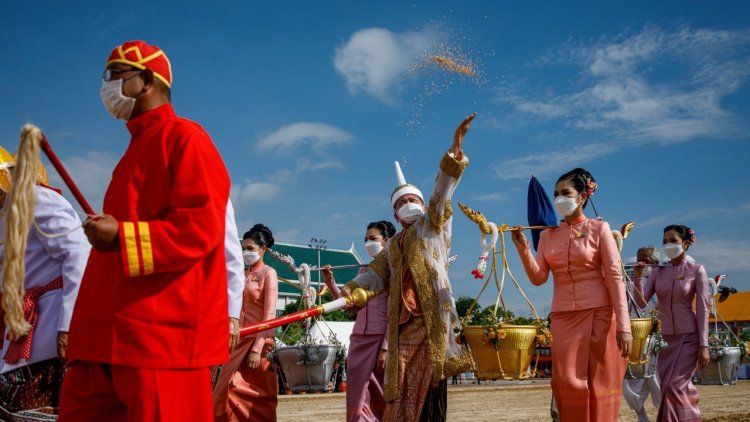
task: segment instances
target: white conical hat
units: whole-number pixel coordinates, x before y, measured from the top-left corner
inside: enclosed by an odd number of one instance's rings
[[[398,183],[391,196],[392,206],[394,206],[398,199],[407,194],[413,194],[418,196],[424,203],[424,199],[420,190],[416,186],[406,183],[406,181],[398,161],[397,160],[394,164]]]

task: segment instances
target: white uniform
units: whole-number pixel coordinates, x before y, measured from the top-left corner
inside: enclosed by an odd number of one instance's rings
[[[239,318],[241,313],[244,285],[244,264],[241,245],[239,241],[239,236],[235,219],[234,210],[230,199],[227,204],[226,212],[225,233],[226,231],[225,246],[225,252],[227,267],[227,273],[229,317],[235,318]]]
[[[648,352],[648,360],[646,364],[646,376],[643,378],[628,378],[626,373],[622,386],[623,397],[631,409],[635,411],[639,422],[648,422],[649,420],[644,407],[645,403],[650,393],[654,407],[659,408],[661,400],[661,393],[658,375],[656,369],[657,358],[650,349]],[[631,317],[637,317],[634,309],[632,309],[634,305],[631,303]],[[655,308],[657,302],[653,298],[650,305]],[[631,295],[635,293],[631,290]]]
[[[40,296],[38,302],[38,320],[34,335],[29,359],[22,359],[14,364],[8,364],[3,358],[11,342],[5,340],[0,356],[0,374],[57,356],[56,340],[58,331],[67,332],[81,280],[88,258],[90,246],[82,229],[80,219],[69,202],[61,195],[49,188],[35,186],[36,202],[34,217],[37,225],[47,234],[71,232],[67,235],[56,237],[45,237],[36,227],[32,226],[29,233],[25,257],[25,288],[42,287],[62,275],[64,288],[47,292]],[[5,217],[0,219],[0,238],[5,239]],[[4,254],[4,245],[0,245],[0,254]],[[2,276],[2,265],[0,261],[0,279]]]

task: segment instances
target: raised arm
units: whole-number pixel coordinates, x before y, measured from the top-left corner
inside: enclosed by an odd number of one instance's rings
[[[637,305],[642,308],[646,306],[655,293],[655,283],[657,268],[652,271],[652,275],[646,280],[645,287],[643,281],[644,281],[643,277],[635,277],[634,282],[634,299]]]
[[[324,282],[330,291],[332,295],[333,299],[338,299],[341,295],[341,291],[337,285],[330,265],[325,265],[321,271],[324,279]]]
[[[385,250],[374,258],[367,268],[344,286],[341,290],[342,296],[348,296],[356,288],[363,288],[377,293],[387,288],[387,284],[390,276],[390,270],[388,264],[388,245]]]
[[[454,132],[453,142],[450,149],[442,158],[434,189],[429,201],[427,212],[430,228],[438,234],[445,230],[447,236],[450,236],[450,223],[452,215],[451,200],[453,194],[465,169],[469,163],[468,157],[463,154],[462,147],[464,138],[476,116],[476,112],[464,119]]]
[[[544,284],[548,278],[550,269],[544,256],[545,235],[543,231],[536,258],[533,255],[530,249],[530,245],[523,233],[522,226],[518,226],[512,233],[512,240],[518,252],[526,273],[531,283],[538,286]]]

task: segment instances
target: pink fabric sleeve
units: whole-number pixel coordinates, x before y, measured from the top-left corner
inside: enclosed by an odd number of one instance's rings
[[[388,350],[388,338],[387,334],[383,334],[383,339],[381,343],[380,350]]]
[[[333,299],[338,299],[341,295],[341,291],[337,285],[335,279],[336,278],[332,278],[332,282],[330,283],[331,284],[327,283],[326,284],[331,292]]]
[[[627,305],[625,287],[622,276],[620,254],[608,223],[604,222],[600,225],[599,241],[599,245],[601,261],[605,282],[615,314],[618,333],[631,333],[630,320]]]
[[[269,320],[275,318],[276,314],[276,309],[278,297],[278,280],[276,271],[272,269],[266,273],[264,281],[263,320]],[[266,338],[274,338],[274,330],[272,329],[258,334],[254,343],[251,349],[252,352],[261,353],[264,346]]]
[[[709,311],[710,307],[709,302],[708,283],[708,277],[704,267],[700,265],[696,274],[695,283],[697,307],[696,314],[697,325],[700,347],[708,347],[708,327]]]
[[[543,284],[547,281],[550,269],[544,257],[544,250],[546,242],[544,237],[542,237],[539,242],[536,259],[530,251],[530,244],[527,240],[525,246],[517,247],[518,253],[527,275],[532,284],[539,286]]]
[[[639,277],[634,279],[635,290],[642,294],[634,294],[634,298],[637,305],[642,308],[645,307],[655,293],[655,286],[656,270],[654,270],[651,275],[646,281],[645,288],[643,286],[643,277]]]

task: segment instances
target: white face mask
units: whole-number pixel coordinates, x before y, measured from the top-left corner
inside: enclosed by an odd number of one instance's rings
[[[114,79],[112,80],[103,82],[100,92],[100,96],[105,107],[112,116],[118,119],[125,120],[129,120],[136,102],[136,98],[127,97],[122,94],[123,79]]]
[[[664,245],[665,256],[666,255],[669,259],[673,259],[679,257],[684,251],[684,250],[681,244],[672,243],[668,243]]]
[[[652,267],[648,266],[644,268],[642,273],[642,277],[648,277],[651,275],[652,271]]]
[[[424,208],[421,204],[409,202],[403,205],[397,212],[399,219],[404,223],[408,224],[412,224],[425,214]]]
[[[554,205],[558,213],[563,216],[567,216],[573,213],[578,207],[576,200],[577,197],[569,197],[560,195],[554,199]]]
[[[249,251],[245,250],[247,251],[243,251],[243,259],[246,266],[251,266],[257,262],[260,258],[260,256],[259,252],[255,251]]]
[[[369,240],[365,242],[365,249],[369,256],[374,257],[380,253],[383,249],[383,245],[379,242],[371,240]]]

